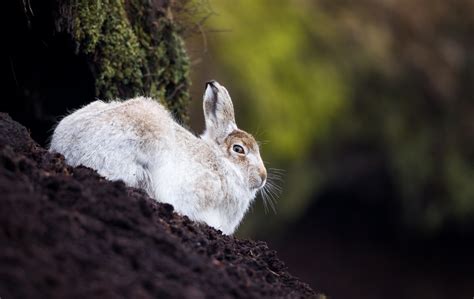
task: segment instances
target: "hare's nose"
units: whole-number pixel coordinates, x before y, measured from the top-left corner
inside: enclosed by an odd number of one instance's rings
[[[259,175],[261,179],[262,183],[263,182],[266,180],[267,176],[267,172],[265,168],[263,168],[259,170]]]

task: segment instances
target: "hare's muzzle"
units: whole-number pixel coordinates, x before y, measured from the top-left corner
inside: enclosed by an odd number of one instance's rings
[[[260,184],[259,189],[263,187],[265,185],[267,177],[267,172],[265,168],[266,167],[261,167],[259,170],[259,176],[261,180],[261,186]]]

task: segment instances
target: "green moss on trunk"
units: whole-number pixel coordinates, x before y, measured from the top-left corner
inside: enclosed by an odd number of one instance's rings
[[[179,28],[173,21],[168,0],[156,5],[153,1],[133,0],[77,0],[60,3],[60,12],[56,24],[57,31],[69,33],[76,44],[78,53],[86,55],[90,61],[91,69],[95,77],[96,96],[103,99],[125,98],[141,95],[146,95],[158,99],[173,112],[179,121],[187,121],[186,108],[189,99],[188,88],[189,84],[188,73],[189,64],[183,41],[179,35]]]

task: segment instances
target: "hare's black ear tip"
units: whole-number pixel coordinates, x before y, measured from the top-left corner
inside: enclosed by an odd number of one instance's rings
[[[216,80],[210,80],[205,83],[205,88],[206,88],[210,85],[212,87],[214,87],[217,82]]]

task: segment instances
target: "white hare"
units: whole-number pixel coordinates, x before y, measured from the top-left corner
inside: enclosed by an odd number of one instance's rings
[[[266,183],[267,172],[260,156],[258,144],[251,135],[237,128],[232,101],[226,89],[215,81],[211,81],[206,83],[203,103],[206,129],[201,136],[197,137],[175,122],[168,111],[161,105],[150,98],[138,97],[122,102],[116,101],[108,103],[96,101],[74,112],[60,121],[53,134],[50,150],[64,155],[67,163],[73,166],[83,165],[94,169],[101,175],[111,180],[123,180],[127,185],[144,189],[150,196],[158,201],[172,204],[177,212],[186,215],[193,220],[203,222],[220,230],[226,234],[232,234],[241,221],[257,193]]]

